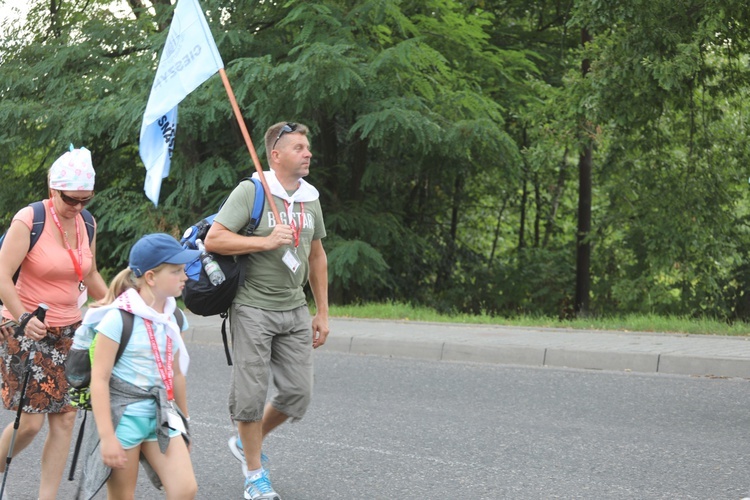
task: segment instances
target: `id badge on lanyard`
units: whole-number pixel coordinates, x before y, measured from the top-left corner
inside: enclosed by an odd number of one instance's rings
[[[183,434],[187,433],[182,417],[178,413],[174,406],[174,402],[170,400],[170,405],[167,416],[168,420],[168,426],[172,429],[180,432]]]
[[[173,359],[171,338],[167,337],[166,362],[166,367],[161,357],[151,321],[144,319],[144,324],[147,331],[159,373],[164,383],[170,407],[167,414],[167,421],[169,427],[182,433],[186,433],[186,429],[183,421],[174,406],[174,379],[172,365]]]
[[[294,247],[285,251],[282,257],[282,260],[287,267],[294,273],[300,268],[301,262],[297,254],[297,249],[300,242],[301,232],[304,225],[304,203],[300,202],[300,222],[299,224],[295,221],[293,211],[293,202],[291,205],[284,199],[284,203],[288,219],[293,232],[294,243]]]

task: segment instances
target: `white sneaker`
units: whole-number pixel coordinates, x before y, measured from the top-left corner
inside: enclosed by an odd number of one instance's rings
[[[244,454],[244,450],[241,441],[238,436],[234,435],[229,438],[228,442],[228,446],[230,450],[234,457],[242,463],[246,465],[246,460]]]
[[[238,435],[234,435],[229,438],[228,442],[228,446],[231,452],[236,459],[246,466],[247,464],[244,453],[244,448],[242,444],[241,440]],[[261,451],[261,467],[267,470],[269,469],[270,460],[266,454]]]
[[[247,500],[281,500],[277,493],[273,490],[268,473],[264,468],[261,472],[252,477],[246,477],[244,488],[244,498]]]

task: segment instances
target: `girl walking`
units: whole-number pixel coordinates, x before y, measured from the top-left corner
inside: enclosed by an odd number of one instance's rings
[[[135,496],[139,458],[155,486],[164,488],[167,499],[194,499],[198,489],[189,453],[188,418],[185,377],[189,360],[175,314],[182,315],[176,308],[175,297],[180,295],[187,277],[184,270],[185,264],[199,258],[198,250],[184,250],[175,239],[167,234],[158,233],[144,236],[131,249],[128,268],[120,272],[111,283],[108,293],[99,306],[88,310],[81,328],[91,328],[97,333],[92,346],[91,401],[98,434],[89,431],[82,493],[84,498],[91,499],[106,482],[108,498],[132,500]],[[123,330],[123,314],[120,309],[133,314],[132,334],[119,359],[115,362]],[[182,326],[183,332],[188,326],[185,320]]]

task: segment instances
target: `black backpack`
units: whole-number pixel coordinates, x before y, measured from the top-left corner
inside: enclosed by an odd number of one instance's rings
[[[186,265],[185,270],[188,277],[182,295],[186,308],[197,315],[208,316],[218,315],[223,318],[221,331],[228,365],[233,365],[228,345],[226,330],[226,321],[228,313],[240,285],[244,280],[245,259],[241,256],[223,255],[212,253],[213,258],[220,266],[225,276],[225,281],[216,286],[211,284],[199,257]],[[204,240],[217,214],[212,214],[199,221],[186,229],[180,242],[185,249],[197,249],[196,239]],[[251,219],[246,231],[246,235],[252,235],[260,222],[265,201],[265,194],[261,183],[258,179],[247,177],[241,180],[251,180],[255,185],[255,197],[251,213]]]
[[[33,222],[31,231],[29,247],[29,253],[38,241],[42,233],[46,218],[46,212],[43,201],[38,201],[30,204],[33,210]],[[83,218],[90,245],[94,237],[95,229],[94,219],[92,215],[88,210],[84,209],[81,213],[82,218]],[[17,281],[20,271],[20,267],[16,271],[13,277],[13,283]],[[0,246],[1,248],[7,234],[7,230],[0,238]],[[0,304],[2,304],[1,299]]]

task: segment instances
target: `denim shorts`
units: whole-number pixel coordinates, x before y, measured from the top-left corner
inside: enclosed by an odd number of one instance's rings
[[[123,415],[115,431],[116,436],[124,449],[130,449],[138,446],[144,442],[157,440],[156,431],[156,418],[139,416]],[[170,428],[169,437],[171,438],[181,435],[179,431]]]

